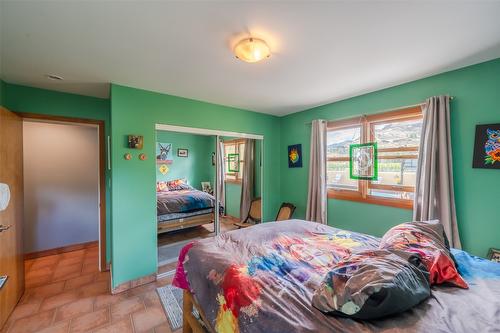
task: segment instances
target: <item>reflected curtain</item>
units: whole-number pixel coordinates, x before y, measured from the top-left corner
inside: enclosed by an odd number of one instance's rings
[[[217,146],[218,151],[217,156],[217,164],[219,165],[217,177],[217,194],[219,201],[220,205],[225,208],[224,209],[225,214],[226,214],[225,209],[226,209],[225,202],[225,185],[224,181],[225,177],[225,168],[224,153],[225,155],[224,148],[224,142],[221,140],[219,140]]]
[[[312,123],[310,147],[309,179],[306,215],[306,220],[313,221],[324,224],[327,224],[327,212],[326,163],[327,141],[327,122],[323,120],[314,120]]]
[[[240,220],[245,221],[248,216],[248,214],[253,197],[254,193],[254,178],[255,162],[254,158],[255,144],[255,140],[251,139],[245,139],[244,143],[245,145],[243,160],[242,185],[241,190],[240,213]]]
[[[452,156],[450,128],[450,113],[449,96],[438,96],[427,99],[423,109],[423,120],[416,179],[416,186],[414,202],[413,219],[417,221],[423,221],[437,219],[442,223],[451,247],[461,248],[461,244],[458,230],[454,194]]]

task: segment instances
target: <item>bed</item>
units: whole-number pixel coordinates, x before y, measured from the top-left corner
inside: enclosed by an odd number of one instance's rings
[[[213,238],[204,239],[188,244],[180,253],[179,262],[173,284],[184,289],[184,332],[204,332],[204,327],[210,332],[264,332],[268,333],[303,332],[500,332],[500,265],[453,249],[453,254],[460,272],[469,284],[469,290],[443,286],[433,286],[431,297],[410,310],[394,316],[368,321],[363,321],[326,315],[311,306],[312,294],[326,273],[343,257],[357,251],[376,248],[380,242],[379,238],[299,220],[281,222],[260,224],[250,228],[232,231]],[[202,316],[198,321],[190,311],[194,306]]]
[[[214,217],[215,198],[210,194],[192,188],[186,189],[163,191],[157,192],[157,211],[158,233],[163,233],[206,224],[213,223]]]

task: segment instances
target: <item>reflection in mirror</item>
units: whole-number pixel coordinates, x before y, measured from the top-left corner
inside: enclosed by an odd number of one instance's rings
[[[220,137],[220,148],[222,152],[223,160],[223,178],[218,185],[223,190],[220,196],[223,208],[220,227],[222,232],[236,228],[247,227],[262,221],[262,207],[261,190],[262,168],[262,140],[250,139],[234,137]]]
[[[163,277],[175,272],[176,265],[181,249],[194,240],[210,237],[220,233],[260,223],[262,219],[262,151],[263,141],[238,137],[217,136],[218,131],[188,128],[169,129],[156,129],[156,186],[158,245],[158,277]]]
[[[214,193],[216,174],[216,162],[215,158],[216,142],[216,136],[158,130],[156,134],[156,190],[157,212],[158,248],[158,270],[159,274],[174,271],[180,250],[187,244],[193,240],[209,237],[215,235],[215,221],[216,201]]]

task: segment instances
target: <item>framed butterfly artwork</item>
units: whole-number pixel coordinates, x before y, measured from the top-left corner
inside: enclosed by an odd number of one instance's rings
[[[473,161],[473,168],[500,169],[500,123],[498,124],[477,125],[476,128]]]

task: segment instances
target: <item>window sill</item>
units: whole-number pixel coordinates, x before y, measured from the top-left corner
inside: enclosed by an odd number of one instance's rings
[[[387,206],[404,209],[411,210],[413,209],[413,201],[409,200],[378,197],[372,196],[368,196],[365,198],[361,196],[361,193],[355,191],[341,190],[334,190],[328,189],[328,199],[332,199],[352,201],[371,204]]]
[[[225,180],[225,183],[236,184],[240,184],[243,182],[240,180]]]

